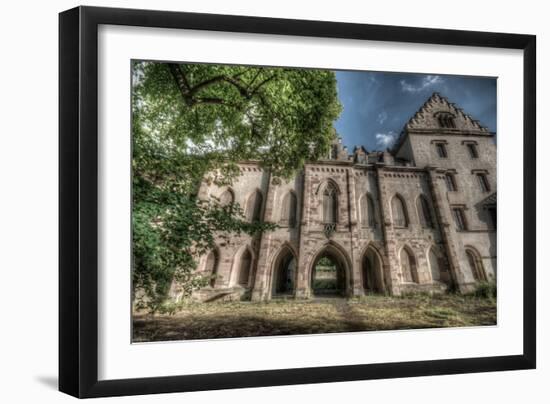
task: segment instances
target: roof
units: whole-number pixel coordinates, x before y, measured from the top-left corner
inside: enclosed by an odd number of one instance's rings
[[[497,192],[494,192],[483,200],[481,201],[481,205],[487,206],[494,205],[496,206],[497,202]]]
[[[401,132],[399,137],[392,148],[393,153],[397,152],[409,132],[413,132],[417,131],[421,133],[428,131],[435,131],[439,132],[443,131],[447,134],[452,135],[453,133],[460,134],[466,132],[483,136],[490,136],[494,135],[483,125],[469,114],[465,113],[463,109],[452,103],[438,92],[434,92],[418,110],[408,121]],[[453,127],[441,128],[440,119],[441,114],[450,115],[453,119]]]

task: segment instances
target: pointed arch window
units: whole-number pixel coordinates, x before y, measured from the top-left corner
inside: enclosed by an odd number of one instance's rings
[[[292,228],[296,226],[297,210],[297,198],[294,192],[290,191],[285,196],[283,200],[281,216],[281,222],[282,224]]]
[[[434,248],[431,248],[428,256],[430,268],[431,273],[432,281],[440,281],[441,279],[441,269],[440,260],[434,250]]]
[[[323,195],[323,222],[328,224],[337,223],[338,196],[337,191],[333,184],[329,183],[325,189]]]
[[[441,128],[456,128],[455,119],[453,115],[449,113],[442,113],[438,114],[438,121]]]
[[[466,253],[471,272],[474,278],[478,282],[487,281],[486,275],[481,259],[477,253],[472,250],[468,248],[466,249]]]
[[[220,197],[220,205],[225,206],[226,206],[230,205],[234,203],[234,194],[232,190],[231,189],[227,189]]]
[[[416,271],[416,262],[413,255],[409,251],[407,248],[402,248],[400,255],[401,270],[403,282],[413,283],[418,283],[418,279]]]
[[[216,250],[212,250],[208,255],[206,260],[205,271],[206,273],[211,275],[210,284],[211,288],[215,286],[216,278],[218,271],[219,258],[218,254]]]
[[[361,211],[361,222],[364,227],[368,227],[375,228],[376,226],[375,208],[374,201],[369,193],[362,197],[360,205]]]
[[[400,196],[396,195],[392,200],[392,212],[393,222],[394,226],[399,227],[408,227],[408,217],[404,200]]]
[[[247,248],[241,256],[239,271],[238,282],[239,285],[246,287],[249,285],[249,281],[251,270],[252,261],[252,257],[250,252]]]
[[[248,198],[247,206],[246,211],[246,215],[249,221],[253,222],[260,221],[261,217],[261,211],[262,207],[263,199],[261,192],[257,190]]]
[[[420,195],[417,201],[417,209],[420,223],[423,228],[433,228],[433,223],[431,211],[430,206],[428,201],[424,195]]]

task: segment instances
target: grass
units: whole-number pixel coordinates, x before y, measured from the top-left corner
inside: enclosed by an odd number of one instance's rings
[[[496,325],[496,303],[494,299],[481,297],[448,294],[434,296],[424,295],[415,295],[403,297],[367,296],[357,299],[347,299],[332,298],[305,300],[277,300],[259,303],[245,302],[191,303],[183,305],[175,314],[160,314],[152,315],[141,312],[134,313],[133,326],[133,342],[202,339],[326,333],[364,331],[450,327]]]

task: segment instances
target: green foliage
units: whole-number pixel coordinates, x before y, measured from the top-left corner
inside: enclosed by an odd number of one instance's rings
[[[195,272],[196,258],[213,248],[215,237],[229,237],[243,233],[254,235],[275,228],[271,223],[248,223],[238,203],[223,207],[217,200],[202,201],[198,198],[199,186],[205,180],[220,185],[230,184],[239,174],[238,161],[257,160],[275,176],[289,178],[303,167],[304,161],[315,160],[327,153],[334,134],[332,124],[342,109],[337,99],[335,74],[329,71],[276,68],[134,62],[132,71],[133,191],[133,283],[138,306],[160,311],[174,277],[183,289],[184,297],[208,283],[208,278]]]
[[[334,279],[316,279],[313,281],[313,285],[312,285],[314,290],[324,290],[328,291],[337,289],[337,281]]]
[[[477,284],[475,289],[473,293],[474,296],[482,298],[492,299],[496,299],[497,295],[497,290],[496,283],[493,281],[489,281],[487,282],[481,282]]]
[[[318,270],[335,270],[335,265],[333,261],[327,257],[321,257],[317,263],[317,266],[319,266]]]

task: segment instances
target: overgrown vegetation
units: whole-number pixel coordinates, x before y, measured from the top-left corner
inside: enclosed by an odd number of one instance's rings
[[[485,298],[496,299],[497,295],[497,290],[496,283],[493,281],[488,281],[486,282],[481,282],[477,284],[476,288],[473,293],[473,295],[481,298]]]
[[[306,334],[365,331],[473,326],[496,325],[496,303],[494,299],[450,294],[430,296],[426,294],[404,297],[396,297],[371,295],[355,299],[328,298],[304,301],[294,300],[274,300],[263,303],[237,302],[213,303],[192,303],[184,305],[173,315],[156,315],[138,314],[134,316],[133,331],[133,340],[137,342],[190,339],[198,339]]]
[[[342,109],[337,99],[335,74],[329,71],[300,69],[143,62],[134,62],[132,71],[133,191],[133,272],[134,302],[138,308],[147,308],[152,311],[161,310],[172,279],[177,279],[186,295],[208,283],[209,279],[195,273],[196,258],[212,248],[216,236],[230,237],[238,233],[256,234],[272,229],[275,225],[268,223],[249,223],[238,204],[223,205],[214,198],[208,201],[198,199],[199,186],[204,180],[221,185],[230,184],[239,174],[238,161],[257,160],[275,176],[290,177],[308,160],[314,160],[327,153],[333,134],[332,124]]]

